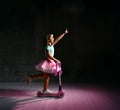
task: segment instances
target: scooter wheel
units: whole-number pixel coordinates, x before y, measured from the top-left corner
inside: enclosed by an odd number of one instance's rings
[[[64,91],[59,91],[58,96],[59,98],[63,98],[65,94]]]
[[[39,97],[43,96],[42,95],[42,92],[40,91],[38,91],[36,95]]]

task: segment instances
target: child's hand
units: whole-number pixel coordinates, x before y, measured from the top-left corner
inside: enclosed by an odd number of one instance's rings
[[[69,33],[68,32],[67,27],[65,30],[65,34]]]
[[[57,60],[56,63],[61,63],[60,60]]]

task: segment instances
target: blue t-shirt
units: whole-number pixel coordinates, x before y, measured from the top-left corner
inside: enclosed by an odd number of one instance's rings
[[[49,46],[49,44],[46,49],[50,51],[50,54],[53,58],[54,54],[54,46],[53,45]]]

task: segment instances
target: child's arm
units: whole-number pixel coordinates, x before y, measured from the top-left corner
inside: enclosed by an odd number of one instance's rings
[[[47,55],[48,57],[56,62],[61,62],[59,60],[52,56],[51,55],[49,50],[47,50]]]
[[[62,39],[64,35],[68,33],[68,30],[66,28],[65,32],[57,37],[54,42],[54,46],[57,42],[58,44],[58,41]]]

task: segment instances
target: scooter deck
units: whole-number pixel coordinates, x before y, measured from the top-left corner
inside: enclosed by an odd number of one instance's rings
[[[56,97],[60,98],[64,97],[64,92],[63,91],[59,91],[55,93],[53,93],[45,94],[40,91],[38,91],[37,94],[38,97]]]

